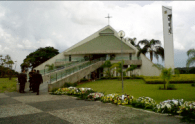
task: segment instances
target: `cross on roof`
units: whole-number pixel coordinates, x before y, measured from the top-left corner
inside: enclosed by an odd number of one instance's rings
[[[109,16],[104,18],[108,18],[108,26],[109,24],[109,19],[113,17],[110,17],[109,14],[107,15]]]

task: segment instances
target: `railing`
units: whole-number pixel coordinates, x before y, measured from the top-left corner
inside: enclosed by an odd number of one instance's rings
[[[69,59],[56,59],[56,62],[65,62],[69,61]],[[79,61],[84,59],[82,58],[76,58],[72,57],[71,60],[72,61]]]
[[[91,65],[101,60],[106,60],[103,58],[98,58],[100,59],[93,60],[78,66],[59,72],[57,72],[55,73],[50,75],[50,83],[51,83],[58,80],[59,79],[61,79],[66,76],[78,71]]]
[[[57,71],[68,67],[73,66],[81,62],[82,62],[86,61],[83,59],[81,60],[80,60],[73,62],[67,63],[63,65],[61,65],[61,67],[56,68],[56,67],[52,70],[45,69],[41,70],[40,69],[40,74],[44,75],[49,73]]]
[[[116,57],[113,59],[111,60],[141,60],[141,58],[139,57],[134,57],[136,56],[129,58],[131,57]]]

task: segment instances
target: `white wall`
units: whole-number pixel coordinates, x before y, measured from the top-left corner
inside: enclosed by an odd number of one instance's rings
[[[153,66],[154,63],[145,56],[145,55],[141,54],[141,56],[140,54],[142,62],[140,75],[149,76],[159,76],[161,72],[158,68],[154,67]]]

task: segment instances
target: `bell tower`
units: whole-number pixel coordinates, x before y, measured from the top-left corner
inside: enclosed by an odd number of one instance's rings
[[[173,36],[173,32],[172,17],[172,7],[166,6],[162,6],[162,10],[163,22],[163,28],[164,44],[164,52],[165,64],[165,68],[170,68],[174,69],[174,51]]]

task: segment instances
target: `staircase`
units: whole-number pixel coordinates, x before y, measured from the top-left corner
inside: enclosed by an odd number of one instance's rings
[[[51,80],[50,79],[50,84],[48,84],[48,92],[50,92],[55,88],[59,88],[63,86],[65,82],[69,82],[74,83],[80,80],[84,77],[86,76],[100,67],[103,63],[104,62],[99,60],[95,60],[90,62],[88,61],[85,63],[69,69],[64,71],[64,72],[59,75],[56,74],[58,73],[53,73],[50,78]]]

